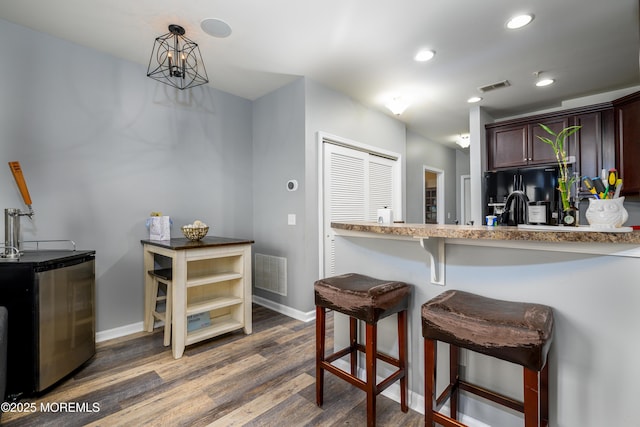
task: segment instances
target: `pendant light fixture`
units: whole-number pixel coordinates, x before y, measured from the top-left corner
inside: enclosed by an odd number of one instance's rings
[[[395,115],[400,116],[409,106],[409,102],[404,99],[400,97],[395,97],[389,101],[385,106]]]
[[[470,135],[468,134],[460,134],[456,140],[456,143],[462,148],[468,148],[470,145]]]
[[[184,28],[179,25],[172,24],[168,27],[169,33],[156,38],[148,67],[147,76],[166,84],[182,90],[208,83],[208,79],[200,51],[197,44],[186,37]]]

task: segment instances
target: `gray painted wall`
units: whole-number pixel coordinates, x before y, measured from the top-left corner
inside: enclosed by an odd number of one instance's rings
[[[456,149],[451,148],[432,142],[413,132],[407,132],[407,171],[406,175],[407,185],[407,193],[406,202],[407,208],[406,221],[410,223],[424,223],[423,212],[424,166],[436,168],[444,171],[444,178],[445,200],[444,213],[445,223],[454,223],[457,218],[457,201],[456,190],[459,185],[459,176],[456,171]]]
[[[255,252],[287,258],[288,291],[286,296],[254,288],[254,294],[297,311],[301,314],[314,314],[313,282],[319,278],[318,153],[317,133],[323,132],[400,153],[403,166],[405,155],[405,129],[402,123],[381,113],[373,111],[343,95],[305,78],[300,78],[294,82],[254,101],[253,122],[254,154],[253,160]],[[297,192],[286,191],[286,181],[295,178],[299,184]],[[287,214],[296,214],[296,225],[287,225]]]
[[[298,80],[255,101],[253,111],[253,143],[254,233],[255,239],[254,252],[287,258],[288,291],[286,296],[254,288],[253,294],[287,306],[308,310],[306,288],[303,277],[303,268],[306,251],[304,198],[307,187],[305,180],[305,90],[303,78]],[[299,182],[299,189],[293,192],[287,191],[286,184],[291,178]],[[288,214],[296,214],[296,225],[287,225]]]
[[[184,93],[147,78],[143,67],[0,20],[0,39],[12,42],[0,44],[0,58],[11,58],[12,70],[0,82],[0,146],[2,150],[0,169],[0,208],[25,208],[6,162],[15,160],[21,163],[36,213],[32,221],[22,219],[23,240],[73,239],[80,249],[97,250],[97,330],[101,331],[142,321],[143,303],[142,239],[148,238],[145,221],[151,211],[161,211],[174,219],[172,235],[182,237],[178,226],[199,218],[211,226],[210,234],[253,238],[253,217],[251,101],[202,86]]]

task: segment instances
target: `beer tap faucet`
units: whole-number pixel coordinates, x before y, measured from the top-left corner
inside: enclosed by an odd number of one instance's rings
[[[28,212],[24,212],[19,209],[11,208],[5,209],[5,252],[3,256],[13,258],[20,256],[20,216],[27,216],[32,219],[34,212],[31,206],[32,202],[19,162],[15,161],[8,163],[21,194],[25,203],[28,208]]]

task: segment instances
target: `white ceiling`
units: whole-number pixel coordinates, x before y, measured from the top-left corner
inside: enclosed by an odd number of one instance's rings
[[[484,93],[481,104],[495,119],[557,106],[560,101],[640,84],[639,53],[639,0],[244,0],[0,0],[0,18],[147,66],[155,37],[166,33],[168,24],[180,24],[186,29],[186,36],[200,45],[211,87],[253,100],[282,86],[302,75],[346,94],[364,104],[391,114],[383,105],[388,98],[399,95],[411,98],[411,105],[400,118],[409,128],[433,141],[451,145],[457,135],[468,132],[468,97],[480,94],[476,88],[507,79],[511,87]],[[214,38],[203,32],[199,24],[205,17],[225,20],[233,28],[229,38]],[[505,23],[510,16],[523,12],[533,13],[536,19],[528,26],[519,30],[506,30]],[[436,58],[426,63],[416,63],[412,58],[420,47],[436,50]],[[545,88],[535,88],[533,73],[537,71],[556,80],[556,84]]]

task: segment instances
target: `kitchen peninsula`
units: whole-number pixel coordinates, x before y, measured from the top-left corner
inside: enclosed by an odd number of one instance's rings
[[[636,339],[636,325],[640,324],[638,273],[640,269],[640,232],[596,232],[558,227],[558,231],[520,227],[497,227],[411,224],[337,223],[331,224],[335,234],[335,274],[354,272],[381,278],[404,281],[414,285],[414,297],[409,309],[409,339],[410,405],[418,410],[423,402],[423,363],[420,308],[423,303],[447,289],[459,289],[499,299],[547,304],[553,308],[556,319],[555,339],[550,354],[550,426],[568,426],[637,425],[638,421],[634,408],[634,385],[640,376],[640,366],[636,360],[640,345]],[[522,399],[521,370],[515,365],[464,352],[461,363],[469,368],[469,379],[517,398]],[[466,397],[462,406],[464,413],[489,425],[521,426],[520,415],[491,408],[481,400]],[[395,318],[380,324],[379,345],[381,351],[396,352],[396,344],[392,339]],[[336,315],[336,346],[344,345],[349,339],[342,331],[348,331],[348,320]],[[439,379],[447,378],[447,346],[439,346]],[[439,381],[438,391],[446,385]]]

